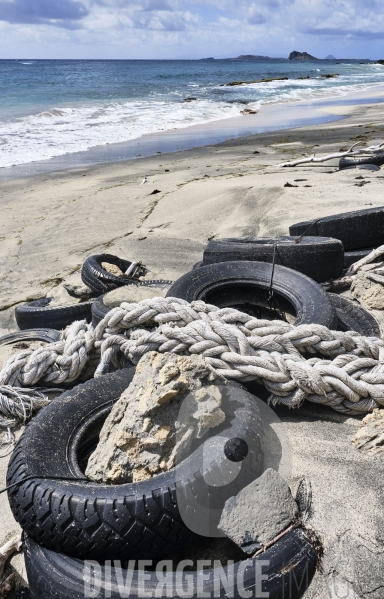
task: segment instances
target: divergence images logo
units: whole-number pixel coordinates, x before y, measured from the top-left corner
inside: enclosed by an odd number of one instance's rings
[[[198,402],[193,392],[187,396],[180,407],[176,429],[176,495],[179,513],[185,524],[192,532],[205,537],[220,537],[225,536],[218,528],[223,508],[228,499],[235,496],[245,487],[257,478],[268,468],[274,468],[288,483],[291,477],[292,454],[288,438],[283,424],[272,409],[264,402],[248,392],[238,383],[228,381],[228,385],[218,387],[221,398],[220,411],[226,416],[220,423],[220,418],[205,419],[196,417],[201,405],[201,397]],[[201,423],[194,427],[192,435],[190,425],[191,421]]]

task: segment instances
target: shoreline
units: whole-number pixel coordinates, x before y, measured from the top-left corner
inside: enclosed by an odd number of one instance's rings
[[[154,155],[142,159],[81,166],[2,181],[0,187],[0,203],[3,217],[0,229],[0,250],[4,258],[1,274],[3,293],[0,302],[0,335],[16,328],[13,312],[18,303],[52,295],[65,304],[69,297],[61,283],[81,284],[80,273],[82,263],[88,255],[105,252],[123,256],[129,260],[141,260],[150,270],[148,278],[176,279],[198,261],[208,239],[215,237],[286,235],[290,224],[334,213],[380,205],[384,180],[380,172],[364,173],[372,184],[363,188],[354,187],[356,171],[338,171],[338,160],[289,168],[279,168],[279,164],[316,153],[325,154],[347,149],[357,141],[371,145],[381,143],[384,137],[382,124],[383,103],[355,105],[346,106],[332,104],[333,121],[286,130],[269,131],[188,150]]]
[[[152,157],[161,154],[171,154],[219,144],[232,139],[239,140],[258,134],[315,126],[346,118],[355,107],[360,105],[384,102],[384,85],[376,84],[363,91],[354,91],[345,94],[307,100],[268,103],[261,106],[256,115],[242,115],[210,121],[202,124],[147,134],[129,141],[92,147],[84,151],[65,154],[49,159],[12,166],[0,168],[0,182],[42,174],[100,165],[118,163]]]

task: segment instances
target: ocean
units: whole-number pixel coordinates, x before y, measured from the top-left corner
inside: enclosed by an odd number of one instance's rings
[[[244,108],[255,110],[266,104],[341,97],[352,91],[358,91],[381,85],[384,81],[384,66],[367,62],[326,60],[305,62],[295,62],[282,59],[258,60],[192,60],[188,61],[140,60],[0,60],[1,101],[0,106],[0,168],[43,161],[70,154],[88,151],[93,148],[141,139],[147,135],[238,117]],[[248,81],[277,78],[289,78],[284,80],[233,86],[225,85],[233,81]],[[339,77],[327,78],[322,76],[338,72]]]

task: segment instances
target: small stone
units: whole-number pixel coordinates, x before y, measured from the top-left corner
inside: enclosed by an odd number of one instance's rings
[[[121,429],[116,435],[115,442],[117,447],[127,454],[133,456],[137,456],[139,451],[140,443],[139,439],[138,439],[129,433]]]
[[[200,403],[209,399],[213,399],[220,407],[222,400],[222,396],[221,392],[219,388],[213,385],[199,389],[195,393],[195,397],[196,401]]]
[[[153,393],[153,388],[152,381],[148,380],[145,387],[140,387],[137,393],[138,401],[138,409],[141,413],[145,414],[147,410],[148,406],[148,401],[151,397]],[[139,369],[139,375],[141,372]]]
[[[149,465],[148,467],[148,471],[149,471],[151,475],[155,474],[160,471],[160,465],[156,464],[157,465]]]
[[[164,393],[164,394],[159,396],[157,400],[158,405],[162,405],[168,402],[177,395],[178,395],[179,391],[180,390],[177,389],[173,390],[169,390]]]
[[[142,428],[143,432],[148,432],[150,429],[152,425],[151,419],[149,418],[144,418],[143,422],[143,426]]]
[[[244,115],[254,115],[258,113],[258,111],[256,110],[249,109],[245,109],[239,112]]]
[[[200,418],[202,427],[206,429],[214,428],[222,423],[225,419],[225,415],[223,411],[218,407],[215,411],[211,412],[204,413]]]
[[[124,276],[124,274],[122,270],[117,266],[113,264],[106,262],[101,262],[101,267],[109,273],[115,276],[120,277]]]
[[[169,383],[169,382],[180,374],[179,368],[176,365],[172,364],[167,364],[160,370],[159,375],[160,384],[165,385]]]
[[[114,464],[110,470],[108,476],[108,482],[112,483],[117,484],[120,482],[123,477],[123,469],[121,465],[119,464]]]
[[[353,446],[364,453],[372,455],[376,455],[384,453],[384,409],[377,408],[372,413],[367,415],[361,422],[361,428],[354,436],[351,441]]]
[[[239,492],[236,497],[231,497],[225,504],[218,528],[233,541],[246,553],[251,554],[273,539],[288,527],[297,516],[298,508],[287,483],[275,470],[267,469],[261,476]]]
[[[159,446],[160,440],[154,437],[149,437],[147,438],[146,438],[141,441],[141,445],[145,450],[152,449],[153,449]]]
[[[149,472],[144,468],[138,468],[132,470],[132,479],[134,483],[142,481],[151,478],[151,473]]]
[[[171,427],[166,425],[164,425],[159,427],[155,434],[155,437],[161,441],[165,441],[169,435],[170,433]]]

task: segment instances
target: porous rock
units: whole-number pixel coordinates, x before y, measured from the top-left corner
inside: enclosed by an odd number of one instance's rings
[[[369,271],[381,265],[375,264],[371,264],[362,267],[353,280],[351,287],[351,291],[358,300],[364,302],[370,309],[383,310],[384,308],[384,285],[378,281],[379,277]]]
[[[91,480],[113,484],[119,484],[127,482],[136,482],[150,478],[154,474],[168,470],[175,465],[175,457],[182,446],[193,438],[202,438],[208,431],[224,422],[225,414],[220,408],[222,396],[222,386],[227,384],[225,378],[217,374],[204,358],[198,355],[184,356],[168,353],[149,352],[143,356],[137,365],[133,380],[115,404],[102,429],[98,446],[89,459],[86,474]],[[187,409],[183,409],[183,417],[179,417],[180,407],[187,397]]]
[[[225,504],[218,528],[245,552],[251,554],[273,539],[281,532],[287,528],[297,515],[298,508],[286,481],[273,469],[267,469],[261,476],[239,492],[237,496],[229,499]]]
[[[361,450],[364,453],[372,455],[382,454],[384,451],[384,409],[377,408],[371,413],[366,416],[362,421],[362,426],[358,432],[353,437],[351,441],[353,446],[357,449]]]
[[[258,113],[258,111],[256,110],[254,110],[247,108],[243,110],[242,109],[241,114],[246,115],[253,115]]]
[[[118,277],[120,277],[124,276],[124,272],[116,265],[111,263],[106,262],[102,262],[101,264],[102,268],[108,272],[109,273]]]
[[[130,302],[135,302],[156,297],[165,297],[170,285],[165,284],[153,285],[144,285],[132,283],[131,284],[123,286],[106,293],[103,297],[103,303],[110,308],[118,306],[123,302],[132,303]]]

